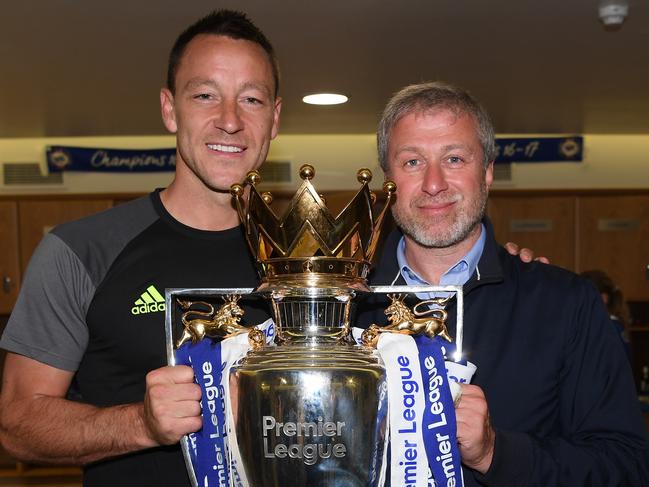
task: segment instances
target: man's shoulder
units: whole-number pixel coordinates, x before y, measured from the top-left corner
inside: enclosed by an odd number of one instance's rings
[[[93,282],[99,282],[114,260],[130,242],[157,221],[159,217],[150,195],[148,195],[89,216],[62,224],[54,228],[50,233],[63,243],[63,247],[76,256],[90,274]]]
[[[512,280],[520,286],[529,287],[542,287],[546,289],[549,295],[556,294],[582,292],[590,287],[586,281],[571,270],[552,264],[546,264],[536,261],[525,263],[517,255],[510,255],[504,247],[499,246],[498,252],[505,279]]]

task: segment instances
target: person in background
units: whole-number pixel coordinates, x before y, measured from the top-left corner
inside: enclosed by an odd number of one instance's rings
[[[628,363],[597,293],[584,279],[562,268],[536,262],[524,263],[508,254],[494,239],[493,228],[485,212],[495,156],[494,130],[487,112],[466,91],[445,83],[424,83],[405,87],[393,96],[384,110],[377,133],[379,158],[386,177],[398,187],[392,213],[399,229],[389,236],[370,280],[373,285],[463,285],[464,295],[464,358],[478,366],[471,384],[461,384],[461,396],[456,408],[458,442],[466,486],[649,486],[649,440],[644,428]],[[360,312],[361,325],[386,322],[374,301]],[[450,335],[454,336],[455,300],[448,304]]]
[[[581,276],[591,281],[595,286],[600,294],[602,300],[608,311],[611,320],[624,346],[629,361],[631,361],[631,353],[630,344],[627,332],[627,328],[629,324],[629,312],[622,291],[617,286],[607,273],[601,270],[590,270],[580,273]]]

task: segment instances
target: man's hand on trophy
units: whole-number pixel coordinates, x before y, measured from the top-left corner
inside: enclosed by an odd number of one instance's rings
[[[522,262],[528,263],[533,260],[538,261],[542,263],[549,264],[550,262],[548,258],[544,256],[534,257],[534,251],[530,249],[526,248],[520,248],[516,243],[510,242],[506,242],[504,247],[510,255],[519,256]]]
[[[149,437],[157,445],[165,445],[177,443],[183,435],[194,432],[200,429],[202,425],[200,402],[201,394],[200,387],[194,381],[194,374],[191,368],[183,365],[163,367],[149,372],[146,377],[146,392],[144,402],[144,422]]]
[[[462,392],[456,406],[457,436],[458,444],[463,464],[469,468],[473,469],[483,474],[487,472],[492,463],[495,443],[495,433],[491,424],[486,398],[481,388],[475,385],[461,384]]]

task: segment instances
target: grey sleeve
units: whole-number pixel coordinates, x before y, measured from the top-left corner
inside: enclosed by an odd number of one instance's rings
[[[95,291],[95,287],[85,267],[74,252],[57,236],[51,233],[46,235],[33,254],[23,281],[18,299],[0,341],[0,346],[8,351],[23,355],[56,368],[72,371],[76,371],[87,347],[89,334],[85,319],[87,311]]]

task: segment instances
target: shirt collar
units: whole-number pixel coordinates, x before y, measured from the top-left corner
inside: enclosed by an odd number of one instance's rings
[[[464,285],[470,278],[475,270],[480,280],[480,274],[478,264],[483,251],[486,239],[486,230],[483,223],[481,225],[480,236],[468,253],[452,266],[441,276],[439,285],[443,286],[448,285]],[[397,260],[401,276],[403,277],[407,285],[430,285],[422,278],[408,265],[405,254],[405,237],[402,236],[397,246]]]

